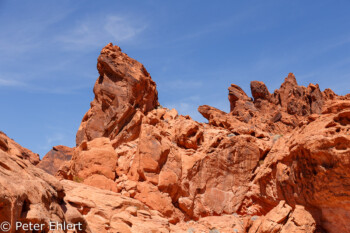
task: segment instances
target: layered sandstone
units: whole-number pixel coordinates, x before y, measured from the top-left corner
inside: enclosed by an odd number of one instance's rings
[[[232,84],[229,88],[230,113],[205,105],[197,109],[209,122],[205,123],[195,122],[191,117],[179,115],[175,109],[159,107],[156,86],[146,69],[139,63],[122,52],[119,47],[109,44],[102,51],[98,59],[99,76],[94,87],[95,96],[90,109],[84,117],[77,133],[77,147],[70,149],[58,147],[49,153],[40,166],[52,173],[61,165],[56,175],[60,181],[38,169],[25,160],[28,156],[21,157],[10,152],[8,144],[0,141],[1,157],[0,170],[4,187],[10,186],[1,193],[0,211],[5,211],[2,216],[29,221],[44,221],[53,220],[84,223],[84,232],[246,232],[252,233],[275,232],[349,232],[350,200],[350,95],[339,96],[329,89],[322,91],[318,85],[311,84],[306,87],[299,85],[291,72],[279,88],[272,93],[262,81],[251,81],[251,98],[239,86]],[[68,151],[72,156],[63,163],[59,157]],[[10,203],[19,203],[16,208],[9,208]],[[9,183],[13,176],[15,187]],[[20,180],[29,181],[23,185]]]
[[[232,131],[240,125],[246,123],[252,128],[254,128],[254,132],[261,131],[268,133],[279,134],[289,133],[296,128],[303,124],[308,116],[314,114],[321,114],[325,101],[336,96],[329,88],[322,93],[318,85],[311,84],[307,87],[299,86],[295,78],[294,74],[290,73],[285,79],[280,88],[276,90],[271,94],[265,84],[259,81],[252,81],[250,85],[253,98],[248,97],[246,93],[239,87],[233,84],[229,88],[230,113],[228,114],[208,106],[203,106],[199,107],[199,111],[203,116],[209,120],[209,124],[230,129]],[[242,123],[237,124],[237,120]]]
[[[290,206],[294,207],[300,205],[304,206],[318,223],[322,223],[322,227],[329,232],[349,232],[350,228],[348,223],[350,219],[349,215],[350,211],[349,199],[350,195],[350,191],[349,187],[350,183],[350,108],[342,110],[335,114],[325,114],[309,117],[308,123],[299,128],[293,134],[285,135],[277,141],[261,165],[257,169],[254,174],[250,189],[242,206],[241,213],[258,214],[265,214],[269,206],[274,206],[281,200],[285,200]],[[328,106],[338,105],[337,101],[330,102]]]
[[[230,114],[206,105],[198,107],[199,112],[208,119],[208,123],[199,123],[186,116],[178,115],[175,109],[157,107],[157,101],[145,111],[140,111],[139,106],[126,104],[135,114],[131,117],[120,110],[116,114],[118,118],[114,125],[118,122],[127,122],[120,130],[80,140],[70,163],[65,165],[58,173],[61,178],[79,180],[83,183],[116,192],[138,200],[159,213],[171,223],[179,223],[191,220],[200,221],[211,216],[223,216],[237,214],[246,220],[241,229],[251,232],[304,232],[349,230],[346,225],[349,213],[349,163],[347,117],[347,110],[350,106],[350,98],[339,96],[329,89],[322,92],[318,85],[311,84],[307,87],[299,85],[291,72],[285,79],[280,88],[271,93],[263,82],[257,81],[251,82],[252,99],[239,86],[232,84],[229,88]],[[98,125],[86,124],[86,115],[80,128],[86,132],[91,131],[111,132],[109,124],[102,120],[94,122]],[[122,83],[115,79],[109,86],[117,86],[118,96],[128,96],[128,90],[121,87],[138,85],[125,78]],[[133,60],[125,60],[130,62],[122,64],[131,67],[121,69],[117,63],[109,64],[114,73],[120,73],[133,67]],[[90,110],[91,116],[109,117],[109,111],[97,112],[94,103]],[[149,90],[148,96],[157,99],[155,86]],[[103,92],[95,92],[95,101],[105,98]],[[111,101],[105,103],[105,109],[113,109],[117,106]],[[112,59],[117,60],[124,59],[125,54],[118,52]],[[252,216],[265,216],[256,222],[248,221]],[[134,99],[142,99],[143,92],[134,93]],[[102,51],[102,56],[109,50],[116,47],[109,45]],[[139,77],[143,76],[141,71],[128,75]],[[95,85],[94,91],[99,89],[101,75]],[[82,135],[79,129],[77,136]]]
[[[46,224],[44,231],[48,231],[48,225],[50,221],[59,222],[61,223],[65,221],[64,211],[61,206],[65,194],[63,187],[59,181],[42,170],[36,167],[27,160],[6,152],[0,151],[0,183],[1,187],[0,192],[0,222],[2,223],[6,221],[15,227],[16,222],[29,223],[41,223]],[[9,232],[25,232],[23,231],[16,231],[13,226]]]
[[[7,136],[6,134],[1,131],[0,132],[0,151],[2,151],[15,156],[19,158],[27,160],[31,163],[35,165],[36,165],[40,162],[40,158],[38,153],[34,153],[28,149],[21,146],[16,142],[12,139]]]
[[[156,85],[143,65],[125,54],[121,50],[118,46],[114,46],[110,43],[106,47],[102,49],[100,56],[98,58],[97,68],[100,75],[96,82],[93,90],[95,95],[94,99],[91,103],[91,108],[84,116],[76,137],[76,144],[80,145],[84,140],[89,141],[101,137],[107,137],[118,140],[133,140],[138,133],[139,129],[138,125],[143,115],[159,105],[157,96]]]
[[[2,188],[0,192],[0,223],[7,222],[11,225],[10,229],[2,232],[21,233],[34,233],[39,231],[33,228],[26,230],[20,228],[16,230],[16,223],[29,224],[40,224],[40,231],[51,233],[63,232],[74,233],[120,233],[177,232],[244,232],[253,226],[256,219],[249,220],[243,216],[235,215],[229,215],[205,217],[196,222],[182,222],[175,225],[162,214],[139,201],[124,194],[92,187],[81,183],[64,180],[60,181],[32,164],[28,160],[0,151],[0,183]],[[76,224],[76,229],[67,231],[58,229],[50,229],[50,222],[57,224]]]
[[[15,155],[8,152],[0,151],[0,184],[2,188],[0,190],[0,223],[7,222],[13,226],[6,232],[17,233],[25,232],[30,233],[39,232],[36,230],[16,230],[16,222],[31,224],[43,224],[43,232],[62,232],[100,233],[109,232],[113,233],[120,232],[126,233],[131,232],[135,233],[162,232],[179,232],[194,229],[200,229],[208,232],[212,227],[210,220],[204,219],[200,222],[196,223],[190,223],[179,225],[172,225],[167,218],[157,211],[153,210],[141,202],[119,193],[104,190],[79,183],[65,180],[60,181],[32,164],[26,158]],[[80,223],[81,227],[77,227],[77,231],[50,230],[50,222],[58,223],[75,224]],[[233,224],[237,224],[240,222],[239,217],[232,218],[227,216],[222,218],[217,218],[218,222],[226,222],[228,220]],[[222,223],[216,227],[220,230],[228,228]],[[25,150],[18,143],[18,149]],[[61,147],[57,147],[63,149],[68,149]]]
[[[66,162],[71,160],[73,153],[74,149],[66,146],[58,145],[60,146],[54,146],[42,159],[36,166],[42,169],[48,173],[52,175],[55,175],[61,166]]]

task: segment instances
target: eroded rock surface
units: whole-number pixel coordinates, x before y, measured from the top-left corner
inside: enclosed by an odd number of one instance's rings
[[[1,187],[0,192],[0,222],[7,222],[14,226],[18,222],[26,223],[27,222],[46,224],[45,231],[48,231],[48,225],[50,221],[59,222],[61,223],[65,221],[64,211],[61,206],[64,195],[64,190],[59,181],[42,170],[36,167],[27,160],[11,154],[0,151],[0,183]],[[9,232],[25,232],[23,231],[16,231],[14,227],[12,227]]]
[[[72,157],[74,149],[74,148],[67,147],[65,146],[60,145],[58,146],[54,146],[42,159],[36,166],[40,168],[52,175],[55,175],[59,169],[66,161],[70,161]]]
[[[199,112],[208,120],[208,124],[196,122],[188,116],[178,115],[175,109],[159,108],[155,109],[155,105],[147,111],[139,111],[135,108],[136,113],[131,122],[117,136],[104,135],[83,143],[76,149],[71,162],[61,171],[65,178],[72,179],[76,177],[86,184],[120,193],[125,196],[137,199],[169,220],[173,224],[191,220],[199,221],[210,216],[223,216],[237,213],[241,216],[264,216],[256,223],[247,222],[241,227],[246,231],[261,228],[256,232],[312,232],[326,230],[331,232],[335,229],[347,230],[349,193],[348,182],[349,177],[348,129],[348,115],[343,111],[349,107],[349,97],[338,96],[328,88],[322,93],[318,85],[299,86],[293,74],[289,73],[280,88],[271,94],[265,84],[259,81],[251,82],[252,99],[241,88],[233,84],[229,88],[230,114],[206,105],[198,107]],[[282,220],[270,220],[284,209],[288,209],[287,217]],[[302,215],[310,219],[309,223],[297,223],[302,220]],[[107,147],[109,152],[99,153]],[[101,122],[100,127],[105,129],[106,125]],[[324,169],[320,174],[316,169]],[[92,161],[87,154],[91,154]]]
[[[350,207],[349,203],[350,191],[349,187],[350,181],[350,123],[350,109],[344,109],[336,114],[327,114],[311,117],[308,124],[301,127],[293,134],[286,135],[279,139],[273,147],[260,167],[256,170],[250,191],[248,194],[243,206],[242,212],[253,214],[264,214],[268,210],[267,206],[275,206],[280,200],[284,200],[292,207],[303,204],[321,226],[329,232],[346,232],[350,231],[348,222],[350,221],[349,215]]]
[[[268,133],[279,134],[285,134],[290,132],[304,123],[308,116],[315,114],[321,114],[323,108],[328,99],[336,98],[336,95],[329,88],[322,93],[318,85],[311,84],[307,87],[299,86],[295,78],[294,74],[290,73],[285,79],[281,87],[271,94],[265,84],[259,81],[251,81],[251,91],[253,98],[249,98],[245,92],[239,86],[232,84],[229,88],[229,99],[231,108],[230,113],[227,114],[219,110],[206,106],[200,106],[199,111],[209,122],[210,125],[224,127],[232,131],[240,125],[237,120],[248,124],[255,132],[258,130]]]
[[[119,47],[109,44],[102,50],[98,59],[97,68],[100,75],[95,84],[94,89],[95,98],[91,103],[91,108],[85,115],[77,134],[76,141],[77,147],[85,140],[90,141],[95,138],[104,137],[108,137],[115,140],[119,135],[120,140],[132,140],[137,134],[140,117],[159,105],[157,96],[156,85],[143,65],[130,57],[123,53]]]
[[[175,109],[169,109],[159,106],[155,83],[142,65],[121,52],[120,48],[109,43],[102,51],[98,61],[99,77],[94,86],[95,97],[77,132],[77,146],[73,149],[72,158],[61,166],[56,175],[61,181],[53,180],[64,188],[65,198],[56,195],[59,201],[65,208],[61,219],[71,222],[82,221],[86,232],[261,232],[349,232],[350,198],[350,95],[339,96],[329,89],[321,91],[318,85],[299,86],[292,72],[286,77],[280,88],[271,93],[262,81],[251,81],[251,99],[239,86],[232,84],[229,88],[230,113],[205,105],[197,109],[209,122],[205,123],[195,122],[191,117],[179,115]],[[0,148],[6,151],[7,144],[0,141]],[[10,166],[0,166],[5,171]],[[49,209],[45,214],[54,215]]]
[[[40,161],[40,159],[39,154],[33,152],[21,146],[16,142],[12,139],[7,136],[6,134],[1,131],[0,132],[0,151],[3,151],[7,153],[26,160],[35,165],[37,165]]]
[[[22,233],[35,233],[39,230],[31,229],[25,230],[21,228],[16,230],[16,223],[19,222],[23,224],[43,224],[39,231],[50,233],[59,232],[80,233],[115,233],[117,232],[126,233],[130,232],[135,233],[143,233],[153,232],[157,233],[172,232],[186,232],[193,229],[209,232],[215,222],[216,229],[221,230],[229,229],[226,223],[236,224],[239,229],[243,227],[239,216],[235,217],[229,216],[216,217],[214,221],[205,218],[198,222],[193,222],[183,223],[176,225],[171,224],[168,218],[139,201],[119,193],[105,190],[76,182],[65,180],[60,181],[55,178],[44,171],[36,167],[27,160],[5,152],[0,151],[0,184],[2,188],[0,190],[0,223],[6,222],[10,223],[12,227],[7,231],[1,232]],[[51,229],[50,222],[64,224],[80,224],[75,230],[61,230]]]

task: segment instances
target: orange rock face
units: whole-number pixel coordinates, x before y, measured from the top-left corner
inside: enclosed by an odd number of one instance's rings
[[[322,93],[317,85],[310,84],[308,87],[298,85],[294,75],[291,72],[285,79],[281,87],[271,95],[264,83],[257,81],[251,81],[251,90],[253,99],[248,97],[241,88],[233,84],[229,88],[229,98],[231,107],[231,111],[228,115],[224,114],[219,114],[217,110],[207,110],[202,106],[198,109],[202,115],[209,120],[209,124],[225,127],[230,129],[237,128],[236,120],[246,123],[251,127],[268,133],[281,134],[288,133],[303,123],[307,116],[314,114],[320,114],[326,100],[330,98],[334,98],[335,94],[329,89]]]
[[[36,166],[40,168],[52,175],[55,175],[59,169],[66,161],[70,161],[72,157],[74,149],[66,146],[59,145],[52,148],[52,150],[47,153],[43,158]]]
[[[283,201],[280,201],[280,203],[264,216],[253,221],[254,217],[250,220],[248,228],[250,233],[264,233],[277,232],[286,233],[309,232],[315,232],[316,228],[316,224],[315,221],[310,213],[303,208],[305,207],[297,205],[294,209]]]
[[[0,151],[2,151],[15,156],[19,158],[27,160],[34,165],[37,165],[40,161],[40,159],[39,154],[34,153],[28,149],[25,148],[21,146],[12,139],[7,136],[6,134],[1,131],[0,132]]]
[[[61,223],[65,221],[64,211],[60,205],[63,200],[64,195],[64,190],[59,181],[42,170],[37,168],[26,159],[13,154],[0,151],[0,183],[1,187],[0,192],[0,222],[2,223],[6,221],[13,226],[18,222],[27,223],[25,222],[40,223],[46,224],[43,230],[48,231],[48,227],[49,221],[53,221]],[[23,232],[12,227],[8,232]]]
[[[77,146],[81,144],[84,140],[90,141],[95,138],[104,137],[108,137],[111,139],[121,140],[125,141],[134,139],[139,130],[138,125],[141,116],[159,105],[157,97],[156,85],[151,78],[149,74],[142,64],[122,53],[120,47],[109,44],[101,51],[101,55],[98,58],[98,62],[97,67],[100,75],[94,86],[95,99],[91,103],[91,108],[85,115],[77,134],[76,141]],[[118,134],[120,138],[116,138]]]
[[[319,115],[316,119],[311,118],[307,124],[299,128],[295,134],[286,135],[279,139],[273,147],[261,166],[256,170],[249,194],[246,198],[250,201],[244,202],[242,212],[247,213],[262,214],[266,212],[266,205],[274,206],[279,200],[285,200],[290,206],[303,205],[312,215],[318,223],[322,223],[322,227],[330,232],[335,232],[335,230],[342,232],[350,231],[348,223],[350,219],[348,214],[350,209],[349,202],[350,191],[348,187],[350,180],[350,150],[349,148],[350,138],[349,134],[350,130],[350,109],[345,109],[336,114],[327,114]]]
[[[208,123],[196,122],[188,116],[178,115],[177,111],[159,106],[155,83],[142,65],[121,52],[120,48],[109,43],[102,51],[98,61],[99,76],[94,87],[95,97],[77,132],[77,147],[72,149],[72,158],[61,165],[56,175],[61,181],[43,173],[43,186],[49,177],[55,185],[49,194],[65,207],[61,219],[70,222],[83,222],[85,232],[247,232],[251,233],[290,232],[350,232],[350,106],[350,96],[337,96],[330,88],[322,92],[318,85],[299,86],[292,72],[286,77],[280,88],[271,93],[263,82],[251,81],[251,99],[239,86],[232,84],[229,88],[230,113],[206,105],[200,106],[197,110],[207,119]],[[0,148],[10,156],[8,143],[0,141]],[[7,172],[10,163],[1,162],[0,171]],[[14,189],[2,192],[2,198],[18,191]],[[62,189],[65,197],[55,193]],[[32,170],[31,164],[21,170]],[[13,210],[8,209],[7,214],[16,214]],[[25,177],[38,176],[29,172]],[[44,214],[54,214],[51,209]],[[23,188],[31,190],[32,186]],[[40,192],[34,195],[44,195]]]
[[[293,74],[289,74],[279,89],[271,94],[264,83],[257,81],[251,82],[252,99],[241,88],[233,84],[229,88],[230,114],[206,105],[198,107],[199,112],[208,119],[208,123],[199,123],[186,116],[178,115],[176,111],[158,107],[157,94],[154,84],[147,73],[135,74],[135,61],[120,52],[119,48],[108,45],[102,52],[98,62],[100,77],[94,86],[95,98],[77,134],[77,147],[71,162],[64,169],[65,178],[81,177],[85,184],[113,191],[138,200],[159,213],[170,222],[181,228],[183,221],[193,220],[200,221],[211,216],[223,216],[235,214],[244,222],[239,229],[245,232],[289,232],[348,231],[350,191],[349,186],[350,171],[348,145],[349,123],[350,97],[338,96],[328,88],[322,93],[318,85],[311,84],[307,87],[299,86]],[[144,97],[139,104],[132,104],[123,97],[127,89],[140,89],[137,83],[124,78],[136,76],[148,81],[143,86],[144,92],[140,91],[131,99],[136,101],[141,93]],[[108,81],[109,93],[116,91],[118,102],[100,100],[107,98],[99,82],[104,75]],[[109,65],[120,80],[111,79],[103,60],[107,58],[114,63]],[[122,127],[118,122],[126,122]],[[105,132],[95,134],[87,132]]]

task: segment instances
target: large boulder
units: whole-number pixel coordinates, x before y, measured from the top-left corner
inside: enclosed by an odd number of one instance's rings
[[[311,214],[305,210],[303,206],[296,206],[294,211],[292,207],[285,203],[285,201],[280,201],[280,203],[274,208],[264,216],[258,218],[253,221],[251,219],[248,233],[270,233],[274,232],[289,233],[297,233],[301,232],[306,233],[311,233],[315,232],[316,228],[316,223]]]

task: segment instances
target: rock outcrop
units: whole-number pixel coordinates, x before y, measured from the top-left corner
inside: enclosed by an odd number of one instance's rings
[[[11,154],[0,151],[0,183],[1,187],[0,192],[0,223],[9,222],[12,227],[9,232],[26,232],[14,229],[16,222],[29,223],[29,222],[46,224],[43,230],[48,231],[49,222],[52,221],[61,223],[65,221],[64,211],[61,206],[65,194],[62,186],[59,181],[42,170],[36,167],[27,160]]]
[[[197,221],[182,222],[175,225],[165,216],[159,212],[139,201],[122,193],[118,193],[97,188],[82,184],[80,180],[73,181],[59,180],[31,164],[28,160],[0,151],[0,183],[2,188],[0,192],[0,213],[1,231],[15,233],[55,232],[84,233],[114,233],[119,232],[123,233],[174,232],[245,232],[254,226],[254,219],[248,221],[245,217],[237,215],[207,216]],[[64,225],[75,226],[69,230],[64,230]],[[132,188],[133,184],[129,181],[128,185]],[[17,223],[23,224],[16,228]],[[26,228],[22,226],[28,224]]]
[[[60,145],[58,146],[54,146],[42,159],[36,166],[42,169],[48,173],[52,175],[55,175],[61,166],[66,162],[71,160],[73,154],[74,148],[67,147],[65,146]]]
[[[248,224],[247,232],[252,233],[264,233],[277,232],[286,233],[309,232],[315,232],[316,228],[316,223],[312,216],[309,212],[305,210],[303,206],[297,205],[293,208],[287,204],[283,201],[279,201],[281,202],[269,212],[265,216],[258,218],[254,221],[254,216]]]
[[[40,161],[40,159],[39,154],[33,152],[21,146],[16,142],[12,139],[7,136],[6,134],[1,131],[0,132],[0,151],[3,151],[7,153],[23,159],[27,160],[34,165],[37,165]]]
[[[93,233],[121,232],[123,233],[132,232],[136,233],[149,232],[179,232],[194,229],[200,229],[204,231],[210,231],[213,227],[213,220],[203,218],[199,223],[185,223],[177,225],[171,224],[160,212],[153,210],[149,207],[141,202],[123,194],[92,187],[88,185],[81,184],[79,180],[75,182],[64,180],[60,181],[32,164],[25,158],[2,151],[0,151],[0,184],[2,188],[0,191],[0,223],[8,223],[11,225],[1,225],[1,232],[12,232],[10,233],[26,232],[34,233],[40,231],[33,229],[27,229],[20,227],[16,230],[16,223],[29,224],[40,224],[39,230],[45,232],[70,232]],[[242,229],[240,217],[225,216],[214,219],[219,223],[215,228],[219,230],[227,229],[226,221],[228,221],[232,224],[237,224],[238,229]],[[61,224],[76,224],[76,231],[66,231],[50,227],[50,223]],[[69,148],[60,147],[54,148],[62,150]],[[19,149],[24,150],[21,146],[16,143]]]
[[[325,101],[336,96],[330,89],[321,92],[318,85],[311,84],[307,87],[299,86],[295,78],[294,74],[291,73],[286,77],[284,82],[278,90],[271,94],[265,84],[259,81],[252,81],[250,86],[253,98],[249,98],[245,92],[239,86],[232,84],[229,88],[229,98],[231,109],[229,114],[223,114],[216,110],[208,111],[205,106],[199,108],[200,113],[209,120],[209,124],[216,126],[220,125],[231,130],[237,126],[236,121],[238,120],[245,123],[254,128],[268,133],[281,134],[289,133],[293,130],[298,127],[312,114],[321,114]]]
[[[179,115],[176,110],[161,107],[158,103],[156,86],[143,65],[130,58],[117,47],[109,44],[102,51],[98,61],[99,76],[94,87],[95,97],[78,130],[76,140],[77,146],[69,151],[73,156],[62,164],[59,158],[62,148],[51,151],[41,164],[52,173],[59,167],[54,163],[52,172],[45,164],[54,161],[61,165],[56,174],[60,181],[36,168],[26,160],[26,156],[19,157],[10,153],[8,143],[0,141],[1,154],[0,169],[4,188],[10,180],[5,177],[20,177],[13,183],[20,186],[20,179],[29,181],[26,185],[3,190],[1,194],[0,211],[8,211],[4,215],[16,219],[45,222],[52,218],[72,223],[82,222],[85,232],[245,232],[253,233],[274,232],[350,232],[350,126],[350,95],[339,96],[329,89],[321,91],[318,85],[311,84],[307,87],[298,85],[294,75],[290,73],[279,88],[271,94],[264,82],[256,81],[251,82],[252,99],[239,86],[232,84],[229,88],[230,113],[205,105],[197,109],[209,122],[205,123],[195,122],[191,117]],[[37,209],[42,209],[42,216],[17,214],[17,210],[37,213]],[[18,203],[18,208],[9,208],[10,203]],[[32,191],[34,185],[39,187]]]
[[[350,231],[349,220],[350,207],[349,203],[350,191],[349,187],[350,181],[350,134],[350,108],[343,110],[336,114],[325,114],[310,117],[308,123],[300,128],[293,134],[285,135],[276,142],[272,149],[263,162],[254,173],[254,178],[241,210],[241,213],[260,214],[265,214],[268,209],[266,206],[274,206],[281,200],[285,200],[290,206],[294,207],[300,205],[304,206],[307,211],[309,211],[318,223],[322,223],[322,227],[329,232],[346,232]]]
[[[336,229],[347,231],[346,222],[349,214],[348,203],[349,155],[347,147],[348,122],[346,113],[342,113],[350,103],[349,98],[338,96],[328,88],[322,93],[318,85],[311,84],[307,87],[299,86],[293,74],[289,74],[280,88],[271,94],[263,82],[255,81],[251,82],[252,99],[241,88],[233,84],[229,88],[230,114],[206,105],[198,107],[199,112],[208,120],[208,124],[196,122],[188,116],[181,116],[174,110],[158,107],[156,102],[144,112],[134,107],[136,112],[118,133],[99,134],[95,137],[85,138],[75,150],[71,162],[59,171],[61,178],[81,181],[82,183],[115,192],[138,200],[150,208],[157,211],[172,224],[192,220],[199,221],[210,216],[223,216],[237,214],[247,221],[242,226],[243,231],[256,232],[312,232],[326,230],[332,232]],[[123,69],[113,65],[115,74],[133,68],[134,60],[124,59],[130,63],[123,63]],[[106,122],[101,120],[91,129],[100,128],[104,130],[108,129]],[[95,92],[95,101],[104,98],[103,92]],[[125,54],[118,52],[112,59],[117,60],[124,58]],[[99,113],[101,118],[105,119],[110,115],[108,111]],[[246,220],[253,216],[263,216],[257,221]],[[125,85],[115,81],[116,91]],[[116,103],[108,102],[107,109],[114,108]],[[325,168],[322,174],[314,170],[319,167]],[[89,129],[85,122],[85,115],[81,128]],[[156,101],[155,85],[151,92]],[[94,90],[98,90],[100,84],[97,80]],[[87,113],[95,111],[95,103]],[[102,52],[110,49],[115,47],[108,45]],[[118,110],[117,115],[122,116],[123,111]],[[130,86],[138,84],[127,82]],[[80,138],[81,129],[76,136]],[[126,93],[123,89],[117,93]]]
[[[157,107],[159,105],[155,82],[151,79],[150,75],[142,64],[127,56],[118,46],[114,46],[110,43],[106,47],[102,49],[101,54],[98,58],[97,68],[100,75],[95,84],[94,89],[95,98],[91,103],[91,108],[84,116],[76,137],[76,143],[78,147],[84,141],[90,141],[95,138],[104,137],[108,137],[116,140],[116,144],[120,140],[125,141],[132,140],[138,135],[139,129],[139,123],[143,115]]]

